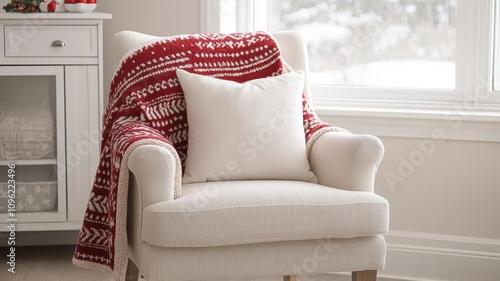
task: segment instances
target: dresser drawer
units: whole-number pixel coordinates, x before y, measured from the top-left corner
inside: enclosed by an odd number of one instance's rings
[[[23,26],[5,25],[4,29],[5,57],[98,57],[98,41],[97,26]]]

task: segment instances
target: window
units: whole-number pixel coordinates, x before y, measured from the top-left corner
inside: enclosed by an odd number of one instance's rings
[[[308,43],[311,76],[310,81],[315,106],[331,112],[343,107],[360,108],[359,112],[365,116],[382,112],[386,113],[406,110],[418,118],[433,110],[436,121],[448,112],[459,110],[464,115],[480,115],[500,121],[500,0],[202,0],[202,30],[208,32],[230,32],[260,30],[273,31],[293,29],[301,30]]]
[[[297,29],[303,31],[309,44],[310,58],[311,82],[315,84],[327,84],[343,86],[451,89],[455,89],[455,76],[456,72],[455,59],[457,0],[417,1],[407,1],[403,3],[383,1],[313,1],[271,0],[269,4],[268,30]]]

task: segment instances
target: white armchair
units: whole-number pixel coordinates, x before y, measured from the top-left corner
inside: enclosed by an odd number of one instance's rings
[[[386,244],[382,234],[388,231],[389,217],[389,206],[387,201],[374,193],[374,179],[384,151],[381,141],[374,136],[331,132],[324,134],[314,142],[309,159],[311,168],[320,184],[293,181],[240,181],[217,183],[196,183],[183,185],[181,198],[174,200],[175,158],[167,149],[152,145],[140,146],[131,153],[128,164],[132,173],[129,190],[127,227],[130,260],[127,275],[133,279],[139,274],[149,281],[162,280],[220,280],[234,278],[248,278],[280,276],[292,281],[297,275],[331,272],[353,272],[353,280],[376,280],[377,271],[385,266]],[[274,34],[285,60],[295,69],[304,71],[306,78],[306,94],[310,95],[307,81],[308,59],[304,40],[298,32],[283,32]],[[156,37],[128,31],[114,34],[116,63],[133,47]]]

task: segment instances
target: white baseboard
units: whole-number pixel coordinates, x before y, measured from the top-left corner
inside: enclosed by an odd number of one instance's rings
[[[450,236],[412,232],[392,231],[385,236],[388,246],[386,265],[385,269],[378,272],[378,281],[500,281],[500,240]],[[309,281],[350,281],[350,273],[331,273],[327,274],[320,274],[306,278]]]
[[[388,245],[386,268],[378,273],[382,280],[412,281],[500,281],[500,240],[492,239],[473,238],[411,232],[393,231],[385,235]]]

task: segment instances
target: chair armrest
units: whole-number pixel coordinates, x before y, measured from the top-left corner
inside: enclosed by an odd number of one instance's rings
[[[143,208],[156,203],[165,201],[174,200],[175,192],[175,181],[177,165],[176,158],[169,150],[164,147],[157,145],[142,145],[134,149],[130,154],[128,161],[128,165],[130,170],[133,174],[135,181],[131,181],[139,186],[142,199],[142,204]]]
[[[341,189],[356,191],[364,191],[373,192],[376,173],[384,153],[384,147],[380,139],[374,136],[347,133],[329,132],[324,134],[315,141],[310,152],[310,161],[311,169],[317,177],[320,184]]]
[[[142,216],[144,208],[152,204],[164,201],[174,200],[175,196],[175,181],[176,169],[180,169],[178,161],[176,164],[176,157],[166,148],[159,145],[141,145],[132,150],[128,159],[128,166],[130,171],[127,210],[127,230],[129,249],[129,257],[139,266],[141,248],[142,244]]]

